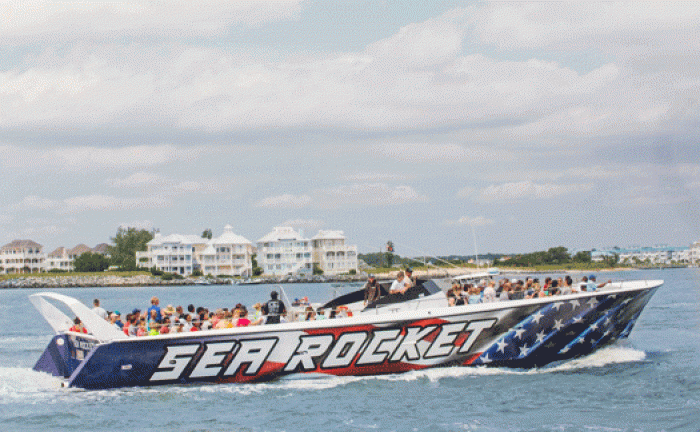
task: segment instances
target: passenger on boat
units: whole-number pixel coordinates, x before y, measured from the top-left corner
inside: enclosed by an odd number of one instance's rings
[[[190,331],[193,325],[193,322],[192,315],[188,314],[185,314],[183,319],[182,317],[181,320],[184,320],[185,326],[185,331]]]
[[[271,299],[266,303],[262,306],[261,311],[262,314],[267,317],[265,321],[266,324],[271,324],[280,323],[282,316],[286,315],[286,308],[283,302],[278,299],[278,294],[276,291],[272,291],[270,295]]]
[[[122,330],[124,326],[124,322],[121,319],[121,315],[119,311],[115,311],[111,314],[114,315],[116,318],[115,324],[119,327],[120,330]]]
[[[81,320],[77,317],[73,320],[74,324],[69,330],[70,331],[78,333],[88,333],[87,330],[83,325]]]
[[[396,280],[393,281],[389,292],[391,294],[401,294],[405,293],[408,287],[405,281],[405,275],[403,271],[399,271],[396,277]]]
[[[171,323],[169,317],[164,317],[162,322],[160,326],[160,334],[167,334],[171,332],[171,328],[170,327]]]
[[[117,323],[117,314],[116,316],[113,312],[111,315],[110,313],[109,320],[110,324],[116,329],[120,331],[122,331],[122,329]]]
[[[374,275],[370,274],[367,282],[364,289],[364,305],[372,303],[380,298],[381,293],[381,289]]]
[[[448,306],[459,306],[465,304],[464,299],[463,290],[461,284],[457,281],[453,281],[452,288],[447,292]]]
[[[545,293],[548,294],[549,294],[548,292],[551,285],[552,278],[550,277],[546,277],[548,278],[545,278],[544,284],[542,288]]]
[[[93,307],[92,311],[97,315],[103,319],[108,320],[109,317],[106,310],[104,308],[100,307],[100,300],[98,299],[94,299],[93,302]]]
[[[236,327],[244,327],[248,326],[252,323],[251,322],[248,317],[248,312],[247,307],[243,306],[239,309],[238,313],[238,317],[236,323]]]
[[[150,336],[154,336],[160,334],[160,327],[162,326],[154,321],[149,323],[150,330],[148,331],[148,335]]]
[[[476,304],[480,303],[482,299],[481,292],[479,288],[475,286],[471,286],[469,289],[468,296],[468,304]]]
[[[305,321],[312,321],[316,319],[316,312],[312,306],[307,306],[305,310],[304,322]]]
[[[597,283],[596,276],[591,274],[588,278],[589,281],[587,286],[587,290],[590,291],[595,291],[598,289],[602,288],[609,283],[612,283],[612,280],[598,284]]]
[[[161,309],[159,305],[159,300],[158,298],[154,296],[151,300],[151,305],[147,310],[147,311],[150,317],[150,312],[151,310],[155,310],[157,315],[157,321],[161,322],[162,318]]]
[[[253,310],[254,310],[251,317],[253,322],[259,319],[262,315],[261,311],[262,305],[261,303],[255,303],[253,306]]]
[[[500,293],[499,298],[500,301],[507,301],[511,299],[511,292],[512,288],[510,282],[505,282]]]
[[[493,281],[489,281],[487,286],[484,289],[482,302],[487,303],[497,302],[498,300],[495,288],[495,282]]]
[[[552,280],[550,283],[549,291],[550,295],[560,295],[561,293],[559,286],[559,281],[557,280]]]
[[[144,336],[148,335],[148,331],[147,327],[146,322],[145,320],[141,320],[138,327],[136,336]]]
[[[415,282],[412,277],[413,270],[409,267],[407,267],[404,272],[405,276],[404,283],[405,281],[406,290],[414,286]]]
[[[219,329],[223,329],[230,328],[234,327],[231,321],[231,316],[230,312],[226,311],[224,313],[223,311],[223,316],[218,322],[214,328]]]

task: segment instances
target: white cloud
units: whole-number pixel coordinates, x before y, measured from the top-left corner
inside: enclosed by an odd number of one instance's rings
[[[410,186],[404,185],[392,186],[385,183],[353,183],[353,184],[336,187],[317,190],[315,194],[315,201],[318,206],[326,208],[334,208],[363,205],[383,206],[390,205],[397,205],[418,202],[427,202],[428,198],[420,193]]]
[[[138,220],[130,222],[122,222],[118,224],[119,228],[134,228],[140,230],[147,230],[149,231],[153,229],[154,225],[152,221],[148,220]]]
[[[480,226],[484,226],[491,225],[495,224],[495,220],[481,216],[475,217],[462,217],[455,221],[451,220],[445,221],[446,225],[463,225]]]
[[[306,207],[312,202],[311,197],[307,195],[301,195],[283,194],[264,198],[253,204],[257,207],[278,209],[287,208],[294,208],[296,209]]]
[[[688,36],[685,42],[697,43],[698,37],[696,32],[700,18],[700,7],[697,3],[665,2],[612,2],[608,3],[592,2],[496,2],[480,7],[470,8],[468,15],[476,36],[483,42],[505,49],[553,47],[570,49],[585,48],[596,45],[620,49],[623,44],[630,46],[638,43],[648,47],[668,46],[672,48],[676,41],[665,37],[664,31],[673,29]]]
[[[8,238],[16,239],[21,238],[30,238],[42,243],[42,238],[55,236],[67,233],[72,229],[76,222],[72,217],[59,219],[47,217],[41,217],[39,218],[31,218],[23,219],[21,226],[17,227],[7,234]]]
[[[479,191],[475,198],[482,201],[506,201],[524,199],[548,199],[558,196],[576,193],[581,193],[591,189],[593,185],[587,184],[570,184],[566,185],[550,183],[537,183],[530,181],[522,181],[489,186]]]
[[[293,220],[288,220],[282,223],[281,226],[289,226],[297,228],[311,229],[311,230],[320,228],[325,224],[322,220],[314,219],[291,219]]]
[[[0,36],[7,41],[58,40],[116,38],[131,36],[180,37],[184,34],[188,37],[206,37],[224,34],[232,25],[239,24],[254,26],[266,22],[293,19],[299,11],[299,0],[284,0],[245,2],[234,2],[219,0],[202,0],[195,2],[184,0],[153,1],[127,0],[103,2],[34,0],[26,2],[0,1]]]
[[[32,195],[24,198],[21,202],[12,207],[16,210],[51,210],[61,214],[72,214],[96,210],[133,210],[137,209],[165,207],[170,205],[170,200],[162,197],[146,197],[128,198],[108,196],[106,195],[95,194],[91,195],[78,196],[59,200],[44,198]]]
[[[282,59],[256,59],[241,50],[196,47],[193,43],[156,46],[146,44],[76,47],[68,52],[50,49],[26,60],[28,66],[0,72],[0,128],[53,127],[105,127],[129,125],[219,131],[293,127],[398,130],[464,128],[471,132],[469,140],[489,144],[479,147],[458,144],[428,147],[423,155],[410,151],[405,157],[418,161],[502,157],[503,145],[493,146],[493,142],[522,145],[522,138],[531,139],[528,145],[542,145],[549,136],[572,135],[592,138],[620,133],[646,133],[674,131],[692,124],[700,114],[682,101],[700,99],[698,68],[691,67],[698,44],[697,6],[647,6],[568,2],[561,5],[482,4],[463,10],[455,10],[423,22],[406,25],[393,35],[354,52]],[[611,50],[585,74],[532,53],[529,49],[563,41],[582,45],[573,51],[598,50],[602,42]],[[626,49],[631,39],[674,48],[675,64],[664,64],[659,71],[649,74],[632,69]],[[474,43],[475,34],[489,47],[493,44],[506,49],[525,49],[528,59],[515,61],[487,57],[483,45],[470,46],[465,56],[464,42]],[[209,9],[198,4],[192,14],[181,13],[182,3],[132,3],[140,8],[166,8],[182,15],[188,23]],[[201,27],[217,29],[217,19],[228,20],[227,1],[212,7],[213,23],[205,17]],[[160,29],[160,23],[138,23],[133,26]],[[106,6],[99,13],[120,15]]]
[[[56,210],[59,206],[59,202],[55,200],[44,198],[35,195],[31,195],[26,197],[19,203],[13,206],[14,209],[19,210]]]
[[[378,172],[359,172],[355,173],[342,175],[341,179],[345,181],[356,182],[366,182],[389,181],[400,181],[416,177],[412,174],[402,173]]]
[[[103,195],[88,195],[74,197],[63,200],[62,205],[59,211],[63,213],[77,213],[85,211],[98,210],[133,210],[137,209],[165,207],[170,205],[170,201],[162,197],[150,197],[122,198]]]
[[[36,170],[41,169],[80,171],[90,170],[91,171],[129,169],[162,165],[178,161],[185,161],[192,162],[210,149],[199,147],[184,148],[175,146],[171,144],[160,144],[156,145],[143,145],[113,148],[105,148],[92,146],[78,147],[29,148],[17,145],[4,145],[0,154],[0,161],[9,168],[28,169]],[[148,178],[135,176],[131,178],[131,182],[147,182]]]
[[[286,194],[264,198],[254,203],[254,207],[279,208],[302,208],[306,207],[327,208],[335,208],[365,206],[380,206],[395,205],[419,202],[427,202],[428,198],[409,186],[405,185],[392,186],[385,183],[352,183],[352,184],[335,187],[315,189],[308,194],[300,195]]]
[[[367,146],[367,151],[372,154],[406,162],[417,163],[431,162],[436,163],[452,163],[470,161],[487,161],[491,162],[511,159],[514,157],[510,153],[501,149],[493,147],[468,145],[450,144],[412,143],[384,143],[382,144],[375,144]]]
[[[220,178],[216,180],[201,181],[187,180],[182,181],[169,177],[147,172],[137,172],[123,178],[114,178],[107,181],[109,185],[116,188],[124,188],[131,189],[148,190],[152,193],[183,194],[196,192],[205,193],[216,193],[225,191],[227,188],[227,183]]]

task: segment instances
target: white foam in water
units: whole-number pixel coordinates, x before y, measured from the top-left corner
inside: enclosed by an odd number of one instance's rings
[[[25,398],[29,394],[33,395],[42,394],[51,394],[60,391],[62,380],[45,373],[33,371],[32,369],[26,368],[0,367],[0,404],[4,401],[20,398]]]
[[[646,352],[628,347],[616,346],[609,346],[596,351],[588,356],[571,360],[550,369],[553,371],[572,370],[606,366],[612,364],[639,362],[645,360],[646,356]]]

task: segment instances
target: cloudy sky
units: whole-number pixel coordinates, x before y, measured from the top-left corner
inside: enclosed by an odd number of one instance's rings
[[[390,238],[401,255],[473,253],[475,238],[479,252],[527,252],[561,245],[571,248],[666,244],[684,246],[700,239],[700,3],[494,2],[334,1],[87,1],[0,1],[0,243],[29,237],[48,248],[107,242],[121,225],[160,229],[162,233],[199,234],[208,227],[218,236],[226,224],[253,242],[280,224],[302,228],[309,238],[320,229],[341,229],[361,252],[377,251]]]

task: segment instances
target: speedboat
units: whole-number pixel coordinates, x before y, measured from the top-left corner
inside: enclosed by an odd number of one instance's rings
[[[448,307],[442,286],[450,282],[428,279],[416,283],[405,295],[380,297],[379,304],[366,305],[351,316],[333,319],[316,320],[130,338],[109,324],[76,299],[61,294],[46,292],[30,295],[30,300],[56,333],[33,368],[62,378],[65,386],[90,389],[201,383],[262,382],[293,374],[366,375],[390,374],[435,367],[456,366],[486,366],[533,368],[585,355],[628,336],[643,309],[664,281],[630,281],[610,283],[597,291],[528,299]],[[68,309],[83,322],[89,334],[71,332],[72,320],[55,305]],[[330,307],[353,304],[350,297],[325,306]]]

